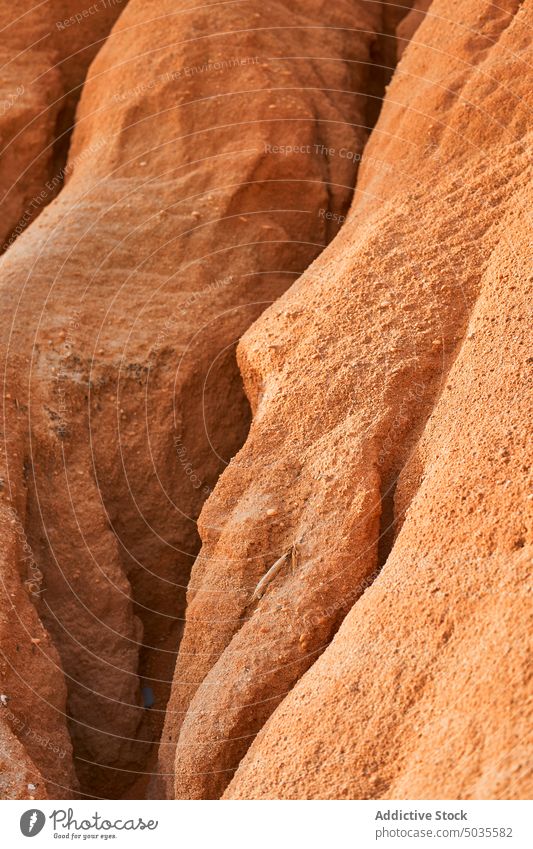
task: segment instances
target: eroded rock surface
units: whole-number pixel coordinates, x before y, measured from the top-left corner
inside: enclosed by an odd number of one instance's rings
[[[410,11],[399,21],[396,30],[397,59],[400,59],[406,48],[413,39],[419,27],[424,20],[427,13],[432,4],[432,0],[415,0]],[[437,8],[430,13],[433,15],[439,13]]]
[[[436,1],[401,60],[365,154],[350,217],[333,243],[243,337],[238,358],[253,413],[250,436],[219,482],[198,519],[203,546],[190,578],[185,632],[181,642],[163,742],[176,741],[175,796],[246,798],[501,798],[527,797],[532,791],[526,748],[530,742],[528,630],[530,626],[531,454],[527,444],[531,360],[527,355],[528,303],[532,302],[525,217],[529,200],[530,93],[526,70],[531,59],[532,4]],[[259,601],[253,591],[272,565],[287,554]]]
[[[359,0],[209,4],[180,0],[110,2],[84,16],[85,3],[57,1],[6,7],[3,52],[0,185],[6,210],[2,238],[12,242],[0,260],[3,447],[0,472],[0,649],[0,795],[4,798],[134,797],[232,798],[529,798],[530,672],[531,454],[528,437],[531,360],[527,347],[531,294],[526,222],[530,202],[530,86],[532,1],[380,4]],[[24,224],[47,207],[20,237],[17,224],[44,183],[45,195]],[[88,64],[94,57],[79,105],[72,144],[69,131]],[[376,128],[383,89],[399,58]]]
[[[39,574],[9,559],[16,593],[28,595],[16,608],[26,632],[41,628],[40,644],[24,651],[38,667],[32,686],[12,651],[8,653],[24,690],[16,708],[21,713],[43,700],[56,713],[64,747],[66,713],[82,793],[99,796],[142,795],[162,724],[183,616],[184,592],[198,544],[196,517],[224,466],[242,445],[249,425],[249,410],[235,360],[235,346],[242,333],[303,271],[338,230],[351,198],[360,153],[367,139],[370,54],[381,27],[381,5],[345,0],[326,7],[322,2],[261,4],[255,0],[234,4],[131,0],[93,63],[79,104],[66,187],[4,255],[1,265],[5,424],[9,436],[3,472],[5,509],[21,524]],[[30,755],[46,781],[53,771],[44,752],[35,746]]]
[[[66,155],[76,107],[87,69],[128,0],[97,0],[92,4],[82,0],[45,0],[37,3],[31,0],[14,3],[9,0],[0,0],[0,19],[2,23],[2,35],[0,49],[0,202],[2,206],[2,219],[0,225],[0,252],[5,250],[56,195],[68,174],[65,170]]]

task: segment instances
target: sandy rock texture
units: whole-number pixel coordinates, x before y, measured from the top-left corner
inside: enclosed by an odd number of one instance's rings
[[[29,757],[26,749],[16,736],[5,732],[4,727],[0,725],[0,744],[2,753],[0,761],[0,798],[4,800],[30,799],[48,799],[45,782],[39,772]]]
[[[52,797],[144,795],[162,725],[182,625],[185,589],[199,545],[196,521],[202,505],[224,467],[245,441],[251,415],[235,360],[235,344],[252,322],[296,280],[339,230],[350,201],[377,94],[371,94],[371,54],[382,30],[382,4],[345,0],[332,4],[309,0],[304,7],[281,0],[266,5],[255,0],[211,5],[181,0],[130,0],[91,66],[78,108],[65,188],[4,254],[1,263],[5,451],[2,461],[2,516],[14,525],[5,567],[2,635],[8,641],[0,685],[11,695],[12,723],[0,706],[0,721],[14,748],[20,740]],[[65,757],[25,738],[17,718],[37,716]]]
[[[0,251],[4,251],[57,194],[68,174],[65,167],[75,110],[89,64],[101,47],[114,22],[126,4],[127,0],[96,0],[92,4],[84,0],[47,0],[37,3],[31,0],[14,3],[9,0],[0,0],[0,18],[2,25],[0,52],[0,202],[2,206],[2,220],[0,224]]]
[[[28,506],[25,479],[28,467],[20,452],[19,435],[15,426],[2,461],[0,515],[2,550],[0,557],[1,602],[0,613],[0,796],[4,799],[57,797],[70,798],[77,785],[72,759],[72,747],[65,720],[67,692],[60,657],[36,609],[43,583],[43,573],[34,553],[23,520]],[[16,469],[8,476],[7,455],[12,461]],[[12,403],[12,395],[8,393],[7,403]],[[12,499],[6,498],[10,486]],[[29,790],[27,785],[33,785],[36,790]]]
[[[527,347],[531,297],[526,209],[530,206],[530,86],[532,3],[436,0],[401,59],[365,153],[350,214],[339,235],[301,277],[243,336],[237,356],[254,417],[246,443],[225,471],[198,519],[203,545],[190,577],[185,631],[179,652],[162,744],[177,743],[174,769],[176,798],[414,798],[523,798],[533,791],[526,749],[531,746],[530,568],[531,560],[531,357]],[[276,563],[260,599],[256,587]]]

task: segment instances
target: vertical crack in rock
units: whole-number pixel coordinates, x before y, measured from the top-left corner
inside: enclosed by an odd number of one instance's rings
[[[433,408],[449,396],[457,353],[469,339],[469,324],[492,281],[490,263],[524,190],[526,108],[519,69],[527,42],[526,8],[510,2],[504,11],[485,3],[469,3],[459,24],[448,0],[437,0],[402,60],[388,92],[380,119],[365,151],[350,216],[336,240],[242,338],[237,356],[254,415],[248,439],[219,481],[198,520],[203,547],[191,574],[186,620],[161,747],[161,772],[172,774],[171,753],[175,745],[174,794],[177,798],[219,798],[237,769],[227,795],[254,797],[261,786],[263,797],[309,795],[365,798],[390,792],[393,769],[386,752],[403,750],[394,730],[400,719],[389,698],[375,729],[372,719],[389,686],[402,688],[404,726],[431,686],[415,629],[432,589],[421,580],[421,606],[414,604],[416,623],[401,600],[401,556],[389,587],[390,563],[399,543],[378,552],[379,529],[394,512],[399,532],[431,461],[431,445],[420,469],[419,441]],[[438,676],[439,651],[454,629],[437,604],[430,608],[426,632],[435,634],[430,662]],[[353,640],[343,625],[325,654],[341,655],[343,664],[331,670],[318,659],[350,609],[359,625]],[[283,563],[259,600],[254,590],[274,563],[297,543],[298,558]],[[332,715],[346,717],[346,727],[320,718],[322,707],[315,694],[324,686]],[[434,798],[442,766],[421,782],[421,797]],[[373,686],[381,651],[394,675]],[[407,685],[388,645],[401,653],[411,672]],[[350,710],[360,686],[352,670],[364,672],[365,690],[357,699],[363,713]],[[425,577],[436,581],[447,560],[443,554]],[[409,550],[403,549],[411,590],[416,585]],[[439,701],[424,703],[431,722],[438,722]],[[244,754],[263,724],[264,749],[259,742],[248,756]],[[394,637],[393,628],[410,633],[404,650]],[[389,616],[388,643],[379,636],[382,616]],[[456,519],[441,502],[441,523]],[[303,717],[301,736],[285,733]],[[447,573],[451,585],[460,571],[455,563]],[[402,483],[392,500],[391,487],[401,472]],[[435,58],[443,39],[449,45],[445,55]],[[379,595],[379,608],[375,612],[367,600]],[[373,761],[386,764],[374,779]],[[325,745],[334,749],[335,762],[329,763]],[[441,434],[440,451],[452,450]],[[351,757],[349,770],[342,769],[344,755]],[[365,616],[374,624],[366,637]],[[464,541],[458,516],[455,533]],[[305,704],[313,703],[307,725]]]
[[[177,742],[176,795],[183,796],[216,798],[223,790],[255,734],[283,696],[333,636],[365,580],[376,572],[379,517],[381,510],[376,456],[368,455],[367,492],[354,496],[360,501],[364,516],[355,525],[346,527],[339,555],[347,598],[339,601],[329,579],[310,591],[315,601],[302,620],[289,605],[280,602],[278,628],[289,635],[288,644],[282,647],[273,671],[260,674],[249,711],[235,706],[242,681],[232,682],[234,652],[248,655],[247,640],[255,642],[254,629],[249,632],[246,622],[254,612],[249,605],[254,587],[243,588],[243,579],[258,581],[281,553],[296,544],[304,562],[312,544],[303,519],[290,516],[290,502],[297,503],[302,463],[297,445],[291,447],[284,463],[274,459],[275,472],[270,468],[269,477],[279,474],[278,487],[295,494],[282,509],[274,508],[263,517],[268,526],[254,529],[253,514],[270,500],[249,478],[245,468],[254,452],[254,425],[261,427],[261,411],[276,403],[276,389],[266,390],[263,368],[260,375],[251,374],[253,367],[248,360],[240,363],[255,418],[247,446],[231,463],[237,477],[242,476],[240,488],[244,494],[249,486],[255,496],[243,495],[243,515],[226,522],[223,511],[231,513],[234,496],[224,497],[224,479],[217,490],[214,517],[207,505],[200,521],[204,545],[189,587],[187,639],[179,657],[160,750],[159,769],[166,782],[166,794],[172,797],[173,757]],[[366,120],[376,121],[379,104],[395,63],[393,32],[406,9],[386,10],[376,39],[371,43],[369,56],[377,65],[377,74],[370,73],[365,84],[369,96],[365,108]],[[287,342],[276,327],[264,343],[267,358],[276,372],[286,356]],[[302,302],[293,310],[280,308],[288,323],[306,312]],[[226,710],[227,715],[219,730],[217,742],[210,743],[211,729]],[[297,558],[292,558],[293,573],[287,579],[298,593]],[[353,565],[351,548],[363,539],[367,541]],[[277,642],[268,621],[259,633],[271,635],[274,646]],[[228,538],[214,529],[228,524],[231,531]],[[267,467],[276,456],[275,449],[269,445]],[[305,573],[313,574],[313,558],[303,567]],[[251,565],[245,569],[240,564],[241,550]],[[310,357],[324,360],[324,353],[314,349]],[[320,466],[319,478],[334,478]],[[277,427],[273,425],[270,438],[277,444]],[[238,576],[234,590],[231,574],[234,567]],[[286,521],[268,517],[286,513]],[[294,639],[298,639],[298,649],[294,657]],[[268,612],[256,614],[269,620]],[[205,675],[205,679],[196,698],[195,694]],[[319,612],[321,605],[328,611],[325,615]],[[198,589],[195,577],[202,574]],[[252,677],[251,669],[246,668],[246,677]],[[244,453],[244,469],[239,466]],[[350,580],[355,574],[355,590]],[[294,339],[302,332],[296,329]]]
[[[0,523],[6,542],[2,556],[0,740],[4,754],[0,788],[9,798],[96,796],[422,798],[528,796],[524,771],[528,716],[516,713],[516,689],[526,677],[526,632],[520,588],[526,585],[531,543],[525,515],[517,506],[525,501],[525,233],[516,223],[527,207],[525,63],[530,57],[531,2],[469,0],[458,15],[450,0],[437,0],[401,59],[369,143],[367,136],[394,53],[393,30],[410,38],[427,3],[417,2],[407,19],[392,5],[350,0],[328,6],[309,0],[302,11],[281,0],[264,9],[256,0],[217,6],[131,0],[91,68],[77,113],[66,186],[2,257],[3,448],[0,475]],[[43,150],[65,118],[51,109],[28,149]],[[51,58],[34,54],[36,73],[49,72]],[[346,218],[362,148],[366,148],[350,213]],[[35,87],[30,114],[49,102]],[[28,123],[13,107],[11,132]],[[34,190],[30,181],[15,202],[24,206]],[[49,84],[63,94],[63,81],[50,71]]]
[[[57,648],[68,694],[65,710],[81,793],[91,796],[136,797],[159,790],[147,787],[163,720],[182,625],[189,572],[198,549],[197,521],[203,502],[246,437],[250,416],[234,354],[242,333],[300,276],[338,230],[352,196],[358,160],[369,132],[365,125],[370,50],[381,27],[381,6],[346,0],[324,13],[323,3],[310,1],[301,11],[282,1],[265,10],[256,0],[208,8],[160,0],[157,16],[139,0],[131,0],[92,65],[82,95],[69,154],[69,179],[62,191],[2,259],[2,293],[7,318],[2,327],[2,353],[6,391],[5,428],[13,437],[6,454],[8,493],[26,467],[27,510],[18,513],[42,574],[42,591],[30,602]],[[36,746],[31,754],[45,781],[54,780],[42,751]],[[44,683],[49,663],[44,662],[37,697],[47,700]],[[60,797],[79,791],[72,774]]]
[[[3,542],[0,560],[1,589],[0,636],[0,673],[2,697],[0,708],[0,737],[2,744],[1,794],[3,799],[44,798],[51,797],[70,798],[77,787],[72,757],[72,748],[65,720],[67,692],[60,657],[38,613],[39,602],[43,593],[43,575],[40,562],[27,534],[27,498],[22,463],[18,464],[16,473],[8,478],[2,457],[0,516],[0,526]],[[6,443],[10,452],[20,439],[15,427],[10,429]],[[11,498],[7,498],[8,479]]]
[[[0,83],[0,201],[2,205],[3,218],[0,228],[0,253],[4,252],[60,191],[67,176],[66,165],[75,112],[87,70],[118,16],[126,6],[127,0],[93,5],[89,8],[85,0],[51,0],[36,4],[27,0],[14,4],[6,0],[1,0],[2,42],[0,53],[2,76]]]

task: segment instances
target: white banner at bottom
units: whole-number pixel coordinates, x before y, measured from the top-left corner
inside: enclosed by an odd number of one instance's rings
[[[0,801],[2,832],[1,846],[10,847],[39,847],[80,845],[128,847],[166,846],[215,847],[219,849],[288,849],[365,848],[389,849],[405,847],[413,849],[474,849],[478,847],[516,849],[533,848],[532,803],[525,801],[433,801],[411,802],[379,801],[203,801],[39,801],[34,803],[15,801]]]

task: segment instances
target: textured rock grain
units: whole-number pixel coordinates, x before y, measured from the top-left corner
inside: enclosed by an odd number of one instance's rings
[[[527,264],[531,174],[531,0],[434,0],[397,5],[363,0],[202,3],[198,0],[135,0],[89,5],[78,0],[12,5],[0,2],[4,18],[0,112],[2,239],[11,243],[0,260],[3,447],[0,463],[0,796],[15,799],[164,796],[182,798],[526,798],[531,796],[531,445],[531,271]]]
[[[365,154],[349,219],[333,243],[243,337],[238,357],[254,416],[248,440],[221,478],[198,521],[204,545],[191,574],[185,632],[180,647],[168,717],[183,713],[175,759],[175,795],[179,798],[218,796],[225,785],[227,798],[516,798],[532,793],[526,751],[530,736],[528,632],[530,628],[531,456],[528,446],[530,367],[527,357],[527,318],[532,284],[527,264],[525,211],[529,200],[530,93],[526,71],[531,60],[532,3],[436,2],[402,57]],[[300,554],[279,573],[260,601],[251,603],[255,586],[272,563],[297,542]]]
[[[2,206],[2,220],[0,226],[0,251],[5,250],[55,196],[62,186],[65,176],[65,159],[76,106],[87,69],[128,0],[105,0],[90,4],[83,0],[48,0],[44,2],[0,0],[0,19],[2,23],[2,39],[0,49],[0,199]]]
[[[293,282],[337,232],[352,195],[358,157],[367,138],[369,55],[381,23],[380,5],[343,0],[326,11],[323,2],[308,2],[302,10],[287,2],[218,4],[131,0],[92,65],[78,109],[67,185],[4,256],[1,269],[6,380],[6,425],[15,438],[6,455],[6,503],[14,505],[42,573],[42,582],[27,614],[42,621],[60,655],[68,690],[67,716],[83,793],[102,795],[144,794],[153,746],[160,733],[183,615],[184,591],[198,546],[196,518],[218,475],[245,439],[250,415],[235,360],[235,345],[247,326]],[[46,658],[35,674],[35,690],[47,689],[51,665]],[[150,712],[142,706],[141,687],[152,689],[155,702]],[[33,758],[47,779],[47,766],[36,751]],[[331,148],[351,155],[329,157]]]

